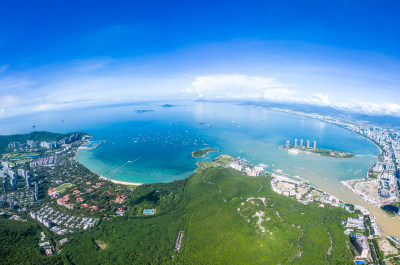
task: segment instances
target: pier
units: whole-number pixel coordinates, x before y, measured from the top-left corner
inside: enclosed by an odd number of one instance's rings
[[[133,163],[137,161],[139,158],[140,160],[140,157],[132,161],[127,161],[126,163],[119,167],[114,170],[108,174],[103,177],[107,177],[111,175],[122,168],[131,163]]]

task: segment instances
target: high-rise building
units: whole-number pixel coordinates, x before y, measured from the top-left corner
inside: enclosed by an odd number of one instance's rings
[[[285,145],[286,150],[288,150],[290,146],[290,141],[286,141],[286,147]]]
[[[17,180],[16,176],[15,176],[11,178],[10,182],[13,190],[16,190],[17,188]]]
[[[310,141],[308,139],[306,142],[306,148],[310,148]]]
[[[39,202],[39,187],[38,183],[35,183],[35,198],[37,202],[38,204]]]
[[[10,210],[14,210],[14,201],[12,200],[10,200]]]
[[[3,170],[6,169],[10,168],[9,167],[9,164],[6,162],[2,162]]]
[[[38,185],[39,183],[39,177],[35,168],[34,171],[35,181]]]
[[[35,148],[39,147],[39,142],[32,140],[27,140],[27,145],[31,148]]]
[[[316,149],[316,141],[313,141],[313,149]]]
[[[26,180],[26,189],[29,189],[31,185],[31,176],[28,174],[27,173]]]
[[[357,250],[360,253],[359,258],[367,258],[369,253],[370,248],[368,243],[367,238],[366,236],[357,236],[354,242],[354,245]]]
[[[301,139],[300,142],[300,147],[303,147],[303,139]]]
[[[43,140],[40,144],[40,147],[45,147],[43,148],[51,149],[56,148],[57,144],[55,141],[48,142],[44,141]]]
[[[297,147],[297,144],[298,140],[296,138],[294,142],[294,147]]]
[[[6,176],[3,183],[4,191],[7,191],[7,185],[8,177]]]
[[[8,175],[12,178],[14,178],[15,174],[13,170],[12,169],[8,169],[7,172]]]
[[[25,175],[25,170],[23,169],[18,169],[17,172],[18,176],[25,177],[23,178],[27,177]]]
[[[0,207],[4,206],[3,205],[3,197],[1,195],[0,200]]]
[[[11,149],[17,149],[21,147],[21,148],[24,146],[20,144],[22,143],[16,142],[12,142],[8,144],[8,148]]]

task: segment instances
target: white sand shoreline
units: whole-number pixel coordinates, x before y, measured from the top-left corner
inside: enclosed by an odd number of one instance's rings
[[[128,185],[132,185],[139,186],[145,184],[143,183],[130,182],[126,181],[120,181],[107,178],[103,176],[97,174],[101,180],[102,179],[107,180],[112,182],[116,184]]]

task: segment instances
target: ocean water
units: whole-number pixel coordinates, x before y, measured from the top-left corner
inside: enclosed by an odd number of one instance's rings
[[[34,124],[37,130],[46,130],[57,132],[85,131],[91,134],[94,140],[104,140],[98,148],[91,150],[79,150],[76,159],[91,170],[110,179],[143,183],[168,182],[185,178],[194,172],[197,162],[212,159],[220,154],[227,154],[236,157],[245,158],[255,164],[260,163],[268,165],[268,172],[278,168],[293,176],[299,176],[325,188],[338,184],[340,180],[365,177],[369,167],[376,162],[379,149],[366,139],[340,127],[310,118],[292,114],[268,110],[257,107],[220,103],[191,102],[184,104],[178,104],[173,107],[163,107],[159,104],[131,105],[95,108],[62,112],[45,113],[8,120],[3,133],[19,133],[31,131]],[[293,143],[295,138],[317,142],[318,147],[346,151],[360,156],[350,159],[338,159],[300,153],[292,154],[278,148],[288,140]],[[191,157],[191,152],[206,147],[218,148],[221,153],[210,153],[206,157],[198,159]],[[137,114],[136,110],[153,110]],[[127,160],[135,162],[126,164]]]
[[[167,108],[160,106],[165,103],[91,108],[78,110],[37,114],[0,121],[0,134],[26,133],[33,130],[32,125],[36,126],[35,130],[67,133],[78,131],[88,132],[93,136],[93,140],[105,141],[93,150],[79,150],[76,159],[91,170],[99,174],[115,180],[144,183],[167,182],[188,177],[196,168],[196,162],[210,160],[221,154],[227,154],[236,157],[245,158],[255,164],[262,163],[268,165],[267,170],[271,172],[277,168],[292,176],[299,176],[345,202],[366,206],[373,213],[384,230],[383,234],[400,237],[400,220],[391,218],[380,209],[367,203],[342,185],[341,180],[365,177],[370,166],[375,163],[380,152],[376,146],[365,138],[340,127],[307,117],[249,106],[220,103],[190,102],[185,104],[180,103],[173,107]],[[288,140],[294,143],[294,138],[317,142],[318,147],[352,152],[356,157],[349,159],[341,159],[325,157],[302,153],[292,154],[278,148]],[[219,149],[220,153],[211,153],[200,159],[193,158],[190,153],[203,147],[211,147]],[[149,112],[137,113],[136,110],[153,110]],[[127,161],[135,161],[127,164]]]

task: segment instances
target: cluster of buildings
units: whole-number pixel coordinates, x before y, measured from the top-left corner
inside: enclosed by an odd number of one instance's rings
[[[380,127],[368,125],[348,125],[347,128],[368,138],[378,145],[382,152],[377,163],[369,170],[368,176],[371,177],[367,182],[374,182],[377,186],[377,193],[379,199],[375,199],[362,193],[355,189],[352,190],[369,202],[380,205],[385,203],[398,201],[400,197],[399,189],[400,167],[400,132],[390,129],[385,129]],[[400,215],[400,207],[398,212]]]
[[[300,141],[298,144],[298,139],[296,139],[295,138],[293,147],[296,148],[302,148],[311,149],[309,148],[316,149],[317,147],[317,142],[315,141],[314,140],[311,148],[310,141],[311,140],[306,140],[306,142],[305,146],[303,146],[304,142],[303,143],[303,139],[300,139]],[[291,148],[290,141],[288,140],[285,145],[285,149],[288,150]]]
[[[271,108],[274,110],[292,113],[317,119],[340,126],[359,134],[369,139],[378,145],[382,152],[381,156],[379,157],[379,161],[370,171],[370,175],[376,176],[378,181],[379,187],[378,191],[380,196],[384,198],[390,198],[394,200],[399,200],[400,198],[399,188],[400,170],[400,130],[392,128],[374,125],[364,122],[355,122],[351,120],[342,121],[330,116],[327,116],[314,113],[307,113],[285,109]],[[364,197],[364,199],[369,199]]]
[[[82,139],[82,135],[79,133],[75,133],[77,134],[73,134],[68,137],[64,138],[59,141],[60,144],[64,145],[71,144],[81,139]]]
[[[349,217],[346,222],[346,227],[349,228],[353,228],[365,230],[364,219],[363,215],[359,215],[358,218],[351,218]]]
[[[55,141],[49,141],[51,142],[44,141],[40,141],[42,142],[31,140],[27,140],[26,145],[25,143],[15,142],[11,142],[8,144],[8,148],[13,150],[24,149],[36,149],[40,147],[46,148],[49,149],[53,149],[57,147],[57,142]]]
[[[252,166],[248,164],[248,161],[242,160],[238,160],[236,161],[231,163],[226,166],[242,172],[249,176],[258,176],[263,173],[264,173],[264,168],[262,164],[256,166]]]
[[[382,152],[378,162],[374,165],[370,171],[370,175],[376,176],[379,187],[380,196],[384,198],[389,198],[396,199],[400,196],[398,187],[400,174],[400,132],[392,129],[387,129],[376,126],[368,125],[353,125],[348,128],[374,141],[380,148]]]
[[[95,225],[99,220],[87,217],[76,216],[54,210],[51,206],[47,205],[36,211],[31,211],[30,214],[32,218],[37,220],[47,227],[53,232],[57,234],[62,235],[66,233],[72,233],[76,230],[86,230]]]
[[[54,149],[58,147],[58,146],[70,144],[75,142],[81,139],[82,137],[80,133],[75,133],[77,134],[73,134],[68,137],[64,138],[57,142],[58,141],[41,141],[29,140],[28,139],[26,143],[16,142],[14,141],[9,143],[7,147],[10,149],[14,150],[23,149],[36,149],[40,147],[50,149]]]
[[[0,171],[0,178],[3,178],[3,187],[4,191],[10,190],[17,190],[17,174],[10,168],[8,163],[6,162],[2,162],[2,171]],[[9,187],[10,185],[10,189]]]
[[[0,172],[0,179],[2,179],[2,187],[0,190],[5,193],[0,196],[0,207],[4,207],[9,206],[11,210],[20,210],[25,211],[27,206],[33,205],[34,201],[39,202],[39,176],[36,170],[33,170],[33,177],[29,171],[25,171],[25,170],[19,167],[16,171],[11,168],[7,162],[2,162],[2,168]],[[30,190],[34,184],[34,193]],[[22,187],[20,184],[21,182],[24,183]]]
[[[47,156],[41,157],[40,157],[36,159],[31,162],[30,163],[30,167],[40,166],[49,165],[53,165],[57,163],[58,159],[58,157],[56,153],[53,153]]]
[[[26,208],[35,204],[36,203],[35,194],[32,190],[28,190],[30,191],[24,191],[12,192],[6,193],[0,196],[0,207],[9,207],[11,211],[12,210],[22,211],[26,211]]]
[[[97,183],[93,186],[91,182],[86,182],[86,185],[90,185],[92,186],[88,188],[83,192],[82,192],[77,188],[75,188],[72,192],[72,196],[75,196],[75,201],[78,203],[83,202],[84,200],[81,196],[81,195],[86,193],[86,194],[90,193],[94,191],[94,189],[97,189],[101,187],[102,183]],[[76,205],[69,202],[71,201],[70,194],[67,194],[62,197],[58,199],[57,200],[57,204],[65,207],[72,210],[76,207]],[[78,206],[81,208],[88,208],[93,211],[98,210],[98,206],[95,205],[91,206],[85,203],[83,203]],[[50,197],[56,197],[60,196],[60,193],[53,190],[49,190],[48,193]],[[115,202],[120,203],[124,202],[126,198],[126,196],[125,195],[121,195],[116,198]]]
[[[41,232],[41,236],[39,242],[39,247],[41,247],[44,251],[47,256],[52,256],[53,254],[53,248],[50,243],[47,239],[44,233],[45,232]]]
[[[295,197],[299,201],[305,204],[309,203],[314,201],[322,203],[320,206],[323,207],[323,204],[329,204],[335,206],[341,205],[340,200],[333,196],[316,189],[308,184],[303,182],[297,181],[286,177],[273,174],[273,178],[271,181],[271,187],[273,191],[279,194],[290,197]]]
[[[69,209],[74,209],[76,206],[73,204],[69,203],[70,201],[69,195],[68,194],[66,195],[61,198],[57,199],[57,204],[61,206],[63,206]]]

